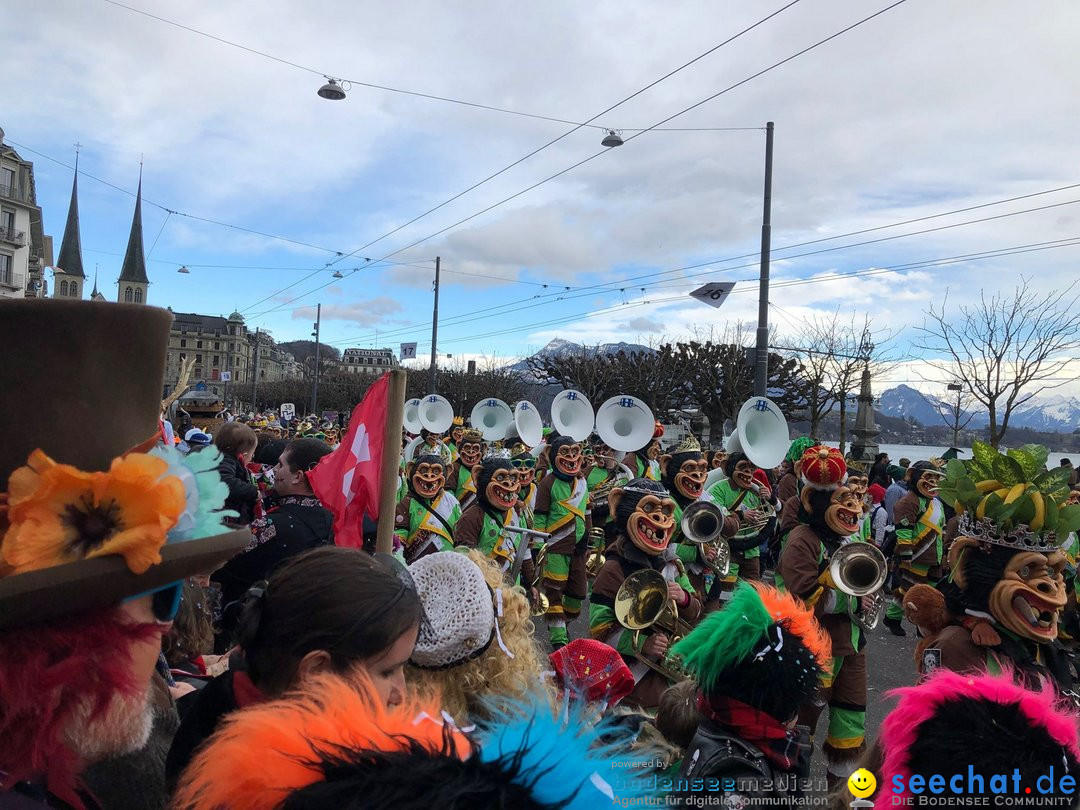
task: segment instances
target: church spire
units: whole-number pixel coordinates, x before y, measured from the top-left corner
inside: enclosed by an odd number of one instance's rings
[[[141,205],[141,181],[142,169],[140,165],[140,174],[135,209],[128,243],[119,280],[121,282],[134,282],[144,284],[149,284],[146,272],[142,228]]]
[[[94,284],[90,300],[95,301],[102,301],[106,300],[103,294],[99,292],[97,284],[98,276],[98,266],[95,264],[95,269]]]
[[[86,278],[82,262],[77,183],[78,175],[78,152],[77,150],[74,176],[67,220],[56,266],[60,270],[68,276],[73,277]]]

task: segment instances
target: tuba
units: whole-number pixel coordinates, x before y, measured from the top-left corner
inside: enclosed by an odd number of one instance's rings
[[[543,421],[536,407],[530,401],[522,400],[515,404],[513,411],[514,426],[521,441],[530,448],[538,447],[543,440]]]
[[[848,595],[860,598],[866,596],[871,597],[871,606],[865,611],[860,607],[850,618],[866,631],[873,630],[880,623],[885,605],[884,585],[888,574],[888,564],[882,552],[873,544],[858,541],[843,544],[831,557],[828,570],[830,576],[838,589]]]
[[[764,397],[752,397],[743,404],[738,415],[736,431],[732,438],[736,440],[733,444],[756,466],[763,469],[771,469],[780,464],[789,449],[790,442],[787,422],[780,409],[775,403]],[[735,452],[730,446],[727,452]]]
[[[623,394],[609,399],[602,404],[596,413],[596,431],[606,445],[616,451],[635,452],[645,447],[652,441],[655,429],[656,421],[650,409],[638,398]]]
[[[451,428],[454,414],[452,405],[443,397],[436,394],[430,394],[425,396],[418,407],[418,418],[422,427],[430,432],[441,435]]]
[[[637,647],[640,631],[651,628],[667,633],[671,638],[672,644],[689,633],[693,629],[686,621],[679,618],[677,606],[667,598],[667,582],[661,573],[648,567],[635,572],[625,579],[616,595],[614,608],[617,620],[622,627],[634,631],[634,647]],[[688,678],[677,659],[666,659],[659,663],[637,654],[637,659],[672,682]]]
[[[477,402],[471,411],[470,420],[473,428],[481,431],[485,441],[491,442],[505,440],[508,428],[514,425],[514,413],[506,402],[496,398],[486,398]]]
[[[569,436],[575,441],[584,441],[593,431],[595,421],[591,403],[582,393],[572,390],[565,390],[557,394],[553,401],[551,408],[551,420],[556,431],[561,435]]]
[[[421,424],[419,414],[421,402],[420,398],[412,398],[407,401],[404,406],[403,421],[403,427],[406,432],[412,435],[419,435],[423,425]]]
[[[699,500],[689,505],[683,513],[680,528],[683,537],[690,542],[703,547],[710,546],[716,549],[716,554],[711,562],[702,554],[705,565],[712,570],[715,576],[722,578],[729,573],[731,552],[728,544],[721,536],[724,518],[723,510],[713,502]]]
[[[600,570],[606,562],[606,558],[603,552],[606,544],[606,538],[603,528],[593,528],[589,534],[590,548],[590,552],[586,560],[586,575],[589,580],[594,579],[598,574]]]

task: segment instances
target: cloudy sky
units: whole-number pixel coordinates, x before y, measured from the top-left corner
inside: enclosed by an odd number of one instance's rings
[[[142,158],[145,235],[153,305],[223,315],[235,308],[280,340],[308,338],[316,302],[323,305],[323,339],[341,348],[417,341],[421,355],[429,351],[434,256],[442,259],[439,349],[456,357],[527,355],[556,336],[581,342],[651,341],[756,318],[765,121],[775,121],[772,320],[778,342],[812,313],[870,314],[876,328],[896,334],[895,353],[906,356],[926,307],[949,291],[950,306],[1013,287],[1022,274],[1046,291],[1070,285],[1080,253],[1080,185],[1075,129],[1080,116],[1080,6],[1070,0],[1044,0],[1037,7],[1008,0],[909,0],[754,79],[756,74],[890,5],[890,0],[797,0],[660,3],[559,0],[540,4],[412,2],[322,3],[317,9],[282,0],[169,3],[158,0],[46,0],[6,5],[0,34],[6,140],[35,162],[38,198],[57,251],[63,230],[76,142],[82,143],[80,193],[85,268],[113,298]],[[737,281],[725,307],[715,311],[687,296],[703,282]],[[560,119],[540,120],[362,86],[361,82]],[[325,75],[354,81],[346,101],[330,102],[315,95]],[[618,103],[775,12],[773,17],[626,102]],[[596,126],[621,130],[625,146],[604,150]],[[885,382],[920,381],[919,363],[909,361]],[[263,56],[149,17],[148,13],[257,51]],[[933,216],[1021,196],[1036,196],[945,216]]]

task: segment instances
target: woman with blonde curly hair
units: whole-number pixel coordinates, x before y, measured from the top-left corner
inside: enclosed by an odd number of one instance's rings
[[[555,692],[550,680],[542,678],[546,662],[534,638],[528,601],[520,590],[509,588],[499,568],[475,549],[467,554],[451,551],[439,552],[422,558],[409,567],[426,615],[405,677],[412,691],[425,696],[441,694],[442,709],[461,727],[484,721],[490,710],[485,704],[498,699],[516,700],[540,690],[554,706]]]

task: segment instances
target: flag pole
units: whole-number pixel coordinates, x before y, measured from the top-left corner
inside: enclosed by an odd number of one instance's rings
[[[379,514],[376,545],[376,552],[391,553],[396,507],[397,482],[401,455],[401,436],[406,388],[406,371],[399,368],[390,371],[387,401],[387,413],[380,471]]]

